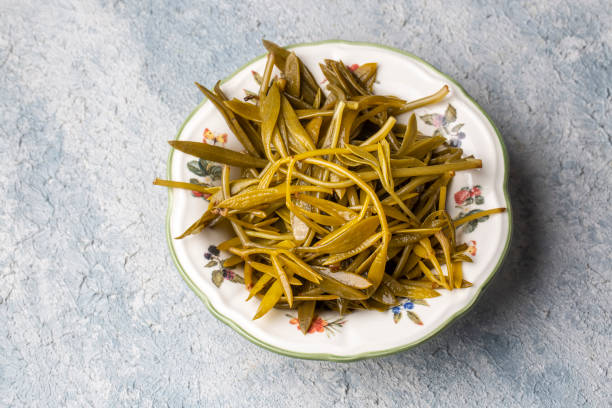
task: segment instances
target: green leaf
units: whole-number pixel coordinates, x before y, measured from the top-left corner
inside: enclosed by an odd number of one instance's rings
[[[456,109],[450,104],[449,104],[445,112],[444,117],[446,121],[447,124],[451,123],[455,121],[457,117],[456,113]]]
[[[244,280],[242,276],[235,273],[233,273],[233,277],[229,280],[232,282],[237,283],[244,284]]]
[[[218,180],[221,178],[222,170],[221,166],[215,165],[214,166],[210,166],[209,169],[210,169],[209,174],[213,180]]]
[[[396,325],[400,320],[402,316],[401,313],[394,313],[393,316],[393,320]]]
[[[459,190],[464,191],[468,191],[471,189],[468,187],[463,187]]]
[[[200,158],[198,161],[199,166],[203,172],[204,174],[208,174],[208,169],[210,165],[215,164],[213,163],[208,161],[208,160]]]
[[[220,180],[222,172],[222,167],[217,163],[213,162],[203,159],[199,159],[199,161],[192,163],[196,163],[199,170],[197,173],[194,169],[190,168],[190,170],[197,174],[201,176],[210,176],[214,180]]]
[[[212,272],[212,280],[215,285],[215,286],[220,287],[223,282],[224,278],[223,276],[223,272],[221,269],[217,269]]]
[[[481,194],[480,196],[476,196],[475,199],[475,204],[480,205],[484,204],[484,200],[485,201],[483,196]]]
[[[476,228],[478,224],[478,219],[475,219],[465,224],[464,229],[465,233],[469,233],[473,232]]]
[[[473,203],[474,199],[471,197],[467,198],[464,202],[464,205],[469,205]]]
[[[415,313],[411,311],[406,311],[407,316],[416,324],[419,325],[423,325],[423,323],[416,313]]]
[[[452,133],[456,133],[465,125],[462,123],[458,123],[460,124],[455,125],[451,130]]]
[[[425,301],[427,300],[421,299],[415,299],[410,301],[412,301],[412,303],[424,306],[429,306],[429,304]]]
[[[430,114],[427,114],[420,116],[420,119],[426,123],[426,124],[434,126],[433,125],[433,116],[435,115]]]
[[[188,170],[195,174],[199,176],[205,176],[205,174],[203,170],[201,168],[198,161],[191,161],[187,163],[187,166]]]
[[[336,326],[343,327],[343,326],[346,322],[344,319],[344,317],[341,317],[337,319],[327,323],[329,324],[325,327]]]
[[[210,260],[205,266],[207,268],[214,266],[215,266],[219,263],[218,262],[214,260]]]

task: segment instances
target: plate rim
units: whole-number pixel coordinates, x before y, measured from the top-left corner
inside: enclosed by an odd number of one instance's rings
[[[172,259],[181,276],[189,288],[200,298],[212,315],[251,342],[267,350],[289,357],[310,360],[318,360],[338,362],[348,362],[390,355],[413,348],[436,336],[471,310],[502,266],[509,250],[512,237],[512,211],[508,188],[509,174],[509,159],[506,147],[500,132],[489,115],[467,92],[458,82],[423,59],[409,52],[390,46],[368,42],[331,39],[322,41],[298,43],[285,46],[290,49],[327,44],[339,44],[375,47],[394,52],[413,59],[423,64],[444,77],[454,85],[484,116],[493,128],[501,146],[504,167],[503,190],[508,218],[508,231],[504,247],[494,267],[469,303],[451,315],[437,328],[423,337],[413,342],[387,349],[360,353],[351,355],[340,355],[328,353],[308,353],[284,349],[270,344],[256,337],[234,321],[217,310],[205,293],[193,281],[184,269],[176,254],[170,229],[170,223],[173,205],[173,189],[168,189],[168,207],[166,215],[166,238]],[[179,139],[186,125],[207,100],[205,97],[190,113],[179,128],[175,140]],[[262,54],[248,61],[220,82],[225,83],[248,66],[257,61],[264,58],[267,54]],[[167,178],[171,179],[173,157],[175,149],[171,147],[167,162]]]

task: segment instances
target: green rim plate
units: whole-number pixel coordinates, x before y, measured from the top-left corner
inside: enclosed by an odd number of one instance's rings
[[[388,46],[365,42],[357,42],[341,40],[327,40],[318,42],[293,44],[286,48],[295,48],[325,44],[340,44],[357,45],[381,48],[409,57],[427,66],[434,71],[445,77],[449,82],[453,83],[466,98],[474,104],[487,119],[497,135],[503,153],[504,165],[503,191],[508,217],[508,232],[503,250],[496,265],[486,280],[480,287],[477,293],[467,305],[452,315],[441,325],[435,330],[417,341],[388,349],[345,356],[325,353],[304,353],[283,349],[269,344],[252,335],[232,320],[218,311],[213,305],[205,294],[191,279],[185,271],[176,254],[170,230],[170,222],[173,203],[173,190],[168,188],[168,209],[166,217],[166,237],[172,258],[179,272],[186,283],[204,303],[211,313],[218,319],[230,327],[252,343],[271,351],[286,356],[303,359],[332,361],[339,362],[348,362],[394,354],[414,347],[434,337],[456,320],[468,312],[480,297],[498,271],[501,267],[509,249],[512,233],[512,212],[508,189],[509,160],[506,148],[500,133],[488,114],[463,88],[459,83],[429,63],[411,53]],[[201,103],[191,112],[181,126],[175,139],[179,139],[185,126],[193,116],[207,100],[203,99]],[[265,57],[264,53],[246,63],[221,82],[224,83],[251,64]],[[167,178],[172,180],[171,169],[174,151],[173,147],[169,154],[167,165]]]

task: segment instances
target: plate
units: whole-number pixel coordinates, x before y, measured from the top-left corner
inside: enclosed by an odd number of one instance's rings
[[[308,334],[304,335],[298,330],[295,312],[274,310],[257,321],[252,320],[259,301],[255,299],[245,303],[246,294],[240,270],[220,267],[229,254],[219,252],[216,245],[231,236],[228,230],[208,229],[198,235],[179,240],[172,238],[179,235],[199,217],[208,205],[205,197],[187,190],[169,189],[169,208],[167,216],[167,237],[171,255],[182,277],[215,316],[252,342],[274,352],[298,358],[344,361],[387,355],[413,347],[437,334],[471,307],[500,267],[509,246],[511,231],[510,202],[507,189],[508,159],[501,135],[483,109],[454,81],[424,61],[408,53],[380,45],[340,41],[327,41],[290,46],[309,68],[318,82],[325,83],[317,64],[326,58],[341,60],[350,67],[369,62],[378,62],[379,68],[374,93],[395,95],[407,100],[413,100],[433,93],[447,83],[451,92],[442,102],[416,110],[419,130],[427,134],[440,133],[469,153],[483,160],[483,169],[457,172],[448,190],[447,209],[454,218],[487,208],[506,207],[509,211],[463,225],[458,232],[458,242],[467,242],[474,262],[464,264],[464,278],[473,283],[472,287],[450,292],[441,290],[442,296],[424,301],[408,300],[386,312],[360,311],[341,317],[333,312],[324,312],[314,322]],[[189,116],[179,130],[177,139],[212,143],[237,150],[241,147],[213,105],[205,100]],[[181,152],[172,150],[168,162],[168,179],[183,181],[194,179],[201,183],[216,184],[222,168],[214,163],[201,162]],[[261,56],[241,68],[224,81],[221,89],[230,97],[243,97],[243,89],[258,90],[250,71],[263,72],[265,57]],[[397,119],[404,124],[408,118],[404,115]]]

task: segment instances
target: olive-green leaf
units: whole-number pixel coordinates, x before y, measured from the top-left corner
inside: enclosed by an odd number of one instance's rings
[[[444,117],[447,125],[455,121],[457,117],[456,110],[451,104],[449,104],[445,112]]]
[[[215,286],[220,287],[223,282],[224,278],[223,276],[223,272],[221,269],[217,269],[212,272],[212,280],[215,285]]]
[[[463,123],[460,123],[456,125],[450,130],[454,133],[458,132],[464,125]]]
[[[231,278],[229,280],[232,282],[237,283],[244,284],[244,279],[242,276],[235,273],[233,273]]]
[[[401,320],[402,314],[400,313],[394,313],[393,318],[394,323],[396,324]]]
[[[416,313],[415,313],[411,311],[406,311],[407,316],[416,324],[419,325],[423,325],[423,323]]]
[[[197,175],[202,177],[206,175],[196,159],[187,163],[187,166],[188,170]]]
[[[412,303],[424,306],[429,306],[428,302],[426,300],[422,299],[414,299],[413,298]]]
[[[433,116],[435,115],[429,114],[424,114],[426,115],[422,115],[421,114],[420,119],[423,120],[426,124],[434,126],[433,125]]]

